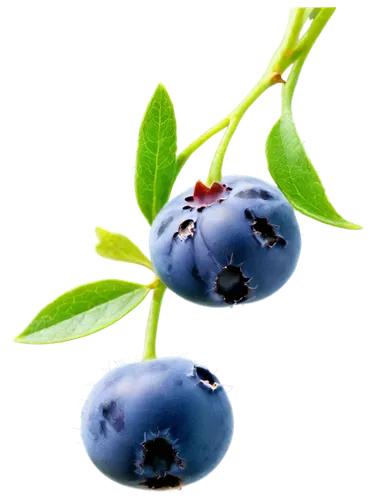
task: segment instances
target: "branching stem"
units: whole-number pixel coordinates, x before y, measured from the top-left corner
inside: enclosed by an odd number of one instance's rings
[[[300,71],[305,60],[312,47],[325,25],[334,12],[335,8],[320,8],[306,33],[299,39],[302,28],[315,8],[291,8],[286,31],[280,45],[274,54],[264,74],[255,86],[239,105],[223,119],[199,137],[180,153],[177,160],[179,171],[191,155],[212,136],[225,129],[225,132],[215,153],[210,169],[207,181],[208,185],[221,180],[224,157],[231,139],[242,117],[252,104],[269,88],[277,83],[285,83],[282,78],[282,74],[290,65],[295,64],[292,70],[293,76],[289,87],[292,91],[287,94],[291,99]]]

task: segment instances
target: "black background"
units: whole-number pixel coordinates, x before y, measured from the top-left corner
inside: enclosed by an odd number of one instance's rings
[[[135,224],[135,210],[127,210],[127,136],[135,134],[135,105],[143,102],[144,90],[160,77],[160,71],[168,71],[170,87],[177,88],[177,102],[184,104],[185,134],[192,135],[192,128],[203,128],[255,75],[255,65],[263,62],[264,49],[279,37],[279,7],[287,7],[287,2],[275,2],[274,7],[251,7],[252,16],[233,15],[209,22],[186,17],[186,27],[179,26],[177,18],[146,29],[128,14],[123,25],[114,12],[102,19],[100,14],[71,15],[60,25],[63,14],[39,29],[34,26],[16,40],[17,62],[9,77],[14,93],[9,101],[14,109],[7,128],[14,143],[13,169],[9,172],[13,194],[10,234],[15,262],[11,269],[8,328],[13,326],[50,287],[63,286],[65,278],[87,279],[87,272],[103,270],[87,252],[87,224],[95,224],[95,215],[104,214],[106,224],[125,222],[142,237],[144,228]],[[183,313],[183,305],[169,305],[169,328],[161,330],[162,351],[171,343],[183,343],[186,351],[199,351],[203,359],[224,360],[225,373],[241,384],[241,448],[233,450],[233,462],[204,490],[194,490],[193,496],[208,496],[256,491],[300,492],[319,491],[323,483],[331,493],[355,482],[359,450],[367,426],[358,423],[366,418],[364,385],[367,378],[367,328],[364,321],[368,308],[366,293],[369,241],[344,241],[343,233],[322,233],[318,225],[310,224],[304,230],[313,232],[313,240],[305,242],[305,272],[297,274],[297,288],[281,299],[281,305],[259,305],[255,314]],[[8,353],[11,376],[7,380],[10,408],[3,406],[13,438],[7,438],[10,464],[16,478],[22,474],[22,491],[47,499],[53,493],[119,498],[119,491],[103,490],[103,484],[79,462],[79,449],[71,449],[71,393],[80,390],[80,377],[95,373],[95,363],[107,351],[135,351],[135,324],[126,329],[114,329],[112,337],[98,337],[95,345],[85,343],[66,345],[63,353]],[[354,12],[337,19],[337,31],[321,42],[320,57],[313,57],[313,71],[304,73],[304,97],[297,97],[297,118],[306,120],[304,134],[313,137],[313,150],[321,152],[321,167],[329,169],[329,190],[337,193],[336,205],[350,215],[369,214],[368,197],[363,171],[369,163],[365,147],[366,129],[357,106],[360,98],[354,84],[360,51],[352,64]],[[255,136],[263,135],[264,119],[271,119],[271,96],[249,116],[249,128],[241,130],[241,144],[233,146],[233,167],[263,167],[262,161],[255,161]],[[185,182],[198,173],[207,158],[203,155],[186,174]]]

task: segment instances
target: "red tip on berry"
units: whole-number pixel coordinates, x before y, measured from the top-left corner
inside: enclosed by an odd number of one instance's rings
[[[184,199],[190,204],[185,208],[202,208],[210,206],[216,202],[220,202],[224,200],[223,196],[232,189],[216,181],[212,183],[211,187],[206,186],[202,181],[198,181],[195,186],[193,195]]]

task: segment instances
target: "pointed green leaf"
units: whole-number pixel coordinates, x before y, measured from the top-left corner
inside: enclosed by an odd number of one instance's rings
[[[114,260],[132,263],[142,265],[153,271],[152,265],[148,258],[143,253],[131,240],[122,234],[112,233],[102,228],[96,228],[96,232],[99,242],[95,248],[97,253],[102,257]]]
[[[139,132],[135,179],[135,189],[138,204],[142,212],[150,224],[160,210],[168,200],[172,188],[178,173],[176,158],[177,144],[176,123],[173,105],[164,86],[159,84],[148,105]]]
[[[316,171],[308,157],[297,132],[291,112],[282,113],[281,118],[273,127],[267,139],[266,146],[266,154],[270,173],[280,189],[295,209],[308,216],[327,224],[348,229],[361,229],[361,227],[345,220],[338,214],[328,199],[321,181]]]
[[[36,344],[47,344],[64,342],[89,335],[109,326],[120,319],[136,307],[146,296],[150,289],[143,285],[117,280],[104,280],[80,286],[64,294],[42,309],[26,329],[14,340],[19,343]]]

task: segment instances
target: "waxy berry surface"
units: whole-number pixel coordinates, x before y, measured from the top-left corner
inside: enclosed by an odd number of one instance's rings
[[[184,298],[199,304],[219,307],[242,303],[250,303],[266,298],[282,287],[294,272],[301,250],[301,236],[294,210],[278,188],[256,178],[240,176],[229,176],[223,178],[221,183],[215,183],[209,188],[200,183],[170,201],[159,213],[152,224],[150,236],[150,253],[152,262],[158,276],[173,291]]]
[[[207,369],[187,359],[172,357],[124,365],[108,373],[94,386],[83,408],[81,428],[82,438],[88,454],[95,465],[108,477],[124,485],[145,489],[179,488],[202,478],[214,469],[223,458],[231,442],[233,430],[233,417],[231,405],[226,392],[216,376]]]

